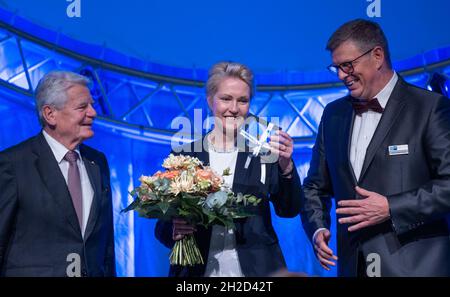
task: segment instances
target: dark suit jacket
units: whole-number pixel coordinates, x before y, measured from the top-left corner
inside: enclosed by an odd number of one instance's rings
[[[235,220],[236,226],[236,247],[242,272],[246,276],[266,276],[279,269],[286,266],[282,252],[278,243],[278,239],[271,222],[270,200],[273,204],[277,215],[281,217],[294,217],[298,215],[300,207],[301,186],[298,174],[294,167],[293,175],[291,179],[284,178],[279,174],[278,163],[266,164],[266,182],[261,184],[261,161],[259,157],[252,159],[248,169],[244,169],[247,158],[251,154],[247,152],[238,152],[232,190],[236,193],[251,194],[263,199],[255,209],[256,215],[248,218]],[[156,238],[166,246],[171,249],[174,244],[172,237],[172,226],[171,222],[158,221],[155,230]],[[197,226],[195,237],[200,249],[204,262],[208,261],[209,248],[212,228],[205,229]],[[186,268],[175,266],[170,267],[170,276],[203,276],[207,265],[197,265],[193,267]],[[205,165],[209,165],[209,152],[203,149],[199,152],[195,152],[194,148],[202,147],[201,140],[186,146],[190,149],[185,149],[181,154],[193,156],[199,158]]]
[[[91,210],[83,240],[77,218],[65,180],[54,156],[42,133],[0,153],[0,276],[66,276],[66,268],[74,261],[66,258],[72,253],[80,255],[82,276],[115,276],[115,267],[112,204],[108,163],[103,154],[85,145],[80,145],[80,152],[87,170],[94,193]]]
[[[336,201],[355,198],[355,185],[388,197],[391,219],[387,222],[351,233],[347,231],[348,225],[337,224],[337,236],[338,272],[340,276],[355,276],[357,271],[357,254],[361,251],[365,259],[369,253],[378,253],[381,260],[381,276],[450,276],[450,242],[448,229],[445,218],[450,212],[450,100],[440,95],[413,86],[399,78],[368,148],[359,180],[356,180],[349,160],[349,153],[353,121],[355,116],[348,96],[328,104],[324,111],[313,151],[310,169],[304,183],[304,197],[301,215],[304,228],[311,238],[315,230],[321,227],[330,228],[330,198],[334,196]],[[410,153],[402,155],[389,155],[388,146],[407,144]]]

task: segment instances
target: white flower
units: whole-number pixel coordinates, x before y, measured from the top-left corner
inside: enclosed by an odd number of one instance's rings
[[[140,176],[139,181],[143,184],[149,185],[153,183],[153,178],[151,176],[147,176],[141,175],[141,178]]]
[[[194,192],[194,176],[185,171],[183,171],[180,175],[173,179],[170,185],[169,192],[175,195],[177,195],[181,192],[191,193]]]
[[[178,169],[192,169],[194,168],[202,165],[202,163],[198,158],[182,155],[178,155],[176,156],[172,154],[170,154],[168,158],[165,159],[162,166],[167,169],[177,170]]]

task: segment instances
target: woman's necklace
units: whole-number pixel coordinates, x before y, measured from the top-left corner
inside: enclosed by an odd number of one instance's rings
[[[237,149],[237,147],[233,145],[233,147],[227,149],[223,148],[217,148],[214,144],[215,137],[211,134],[208,135],[207,138],[209,146],[209,148],[213,151],[217,153],[228,153],[235,152]]]

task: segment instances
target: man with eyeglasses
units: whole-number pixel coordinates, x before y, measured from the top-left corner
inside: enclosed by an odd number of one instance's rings
[[[301,216],[304,228],[311,240],[317,257],[322,267],[328,270],[338,262],[338,276],[450,276],[450,238],[446,218],[450,212],[450,100],[440,95],[408,84],[392,69],[387,40],[380,26],[375,22],[359,19],[343,24],[329,39],[327,48],[331,53],[333,64],[327,68],[337,75],[349,91],[349,95],[327,105],[323,113],[312,155],[311,165],[303,187],[305,195],[302,204]],[[332,196],[337,203],[337,234],[330,234],[330,213]],[[330,236],[337,236],[337,255],[329,246]]]

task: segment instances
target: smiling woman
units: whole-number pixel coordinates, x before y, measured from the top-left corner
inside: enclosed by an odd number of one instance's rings
[[[328,37],[338,24],[356,17],[365,18],[369,2],[365,0],[277,1],[196,1],[174,0],[169,1],[53,0],[0,0],[0,147],[4,149],[38,133],[40,128],[32,111],[34,90],[40,78],[51,70],[64,69],[85,74],[95,82],[92,92],[98,117],[94,125],[95,136],[87,142],[104,152],[110,161],[113,196],[116,214],[128,204],[130,185],[138,181],[139,174],[156,170],[170,149],[172,132],[171,120],[181,116],[190,122],[196,137],[207,130],[201,124],[209,109],[203,87],[208,77],[208,68],[218,61],[241,61],[252,68],[258,87],[255,96],[249,96],[249,112],[261,118],[282,117],[279,126],[295,139],[294,159],[301,178],[305,176],[309,166],[311,148],[319,130],[319,123],[325,106],[349,91],[325,67],[331,62],[325,46]],[[385,1],[380,0],[381,17],[373,19],[387,30],[394,67],[407,81],[426,88],[432,71],[438,71],[445,76],[450,74],[450,36],[447,31],[450,0]],[[118,274],[125,276],[162,276],[168,273],[167,251],[147,230],[153,230],[155,222],[127,215],[115,215]],[[324,271],[315,259],[312,249],[306,248],[309,244],[297,218],[279,220],[272,207],[271,218],[290,270],[303,271],[313,275],[336,276],[336,270]],[[207,140],[211,153],[226,168],[240,159],[223,155],[231,152],[220,146],[214,147]],[[258,187],[272,175],[260,165],[261,170],[252,177]],[[235,131],[240,117],[232,113],[234,106],[222,117],[233,121],[227,131]],[[371,48],[362,48],[336,63],[352,61]],[[359,71],[362,63],[373,58],[374,50],[351,64]],[[244,102],[232,93],[221,99],[237,102],[237,110]],[[273,235],[262,234],[266,243],[273,244]],[[82,130],[90,132],[90,122],[87,116]],[[359,90],[359,82],[353,79],[346,82]],[[331,236],[330,247],[335,250],[335,237]],[[290,146],[280,146],[280,151],[292,150]],[[236,183],[246,180],[237,178]]]
[[[178,241],[192,233],[199,244],[200,251],[206,263],[188,267],[172,265],[170,269],[170,276],[266,276],[287,266],[271,222],[270,201],[279,217],[294,217],[298,215],[300,207],[299,202],[302,195],[299,177],[292,160],[293,142],[287,133],[280,131],[273,135],[269,144],[272,151],[278,158],[271,162],[264,162],[261,156],[254,156],[248,148],[240,146],[237,133],[248,114],[253,88],[253,73],[248,67],[240,63],[222,62],[211,67],[207,84],[207,99],[214,116],[215,125],[212,131],[201,139],[182,148],[178,152],[196,157],[204,163],[209,164],[216,173],[228,172],[223,176],[225,186],[237,193],[253,195],[263,200],[254,210],[254,216],[235,220],[236,228],[232,229],[217,225],[207,228],[189,225],[187,221],[173,218],[172,222],[158,221],[155,232],[156,237],[166,246],[171,248]],[[200,151],[193,149],[200,147]]]
[[[206,87],[206,93],[209,106],[213,113],[215,126],[208,139],[211,144],[212,149],[222,151],[226,151],[234,148],[238,128],[243,124],[245,118],[249,112],[250,102],[253,92],[253,73],[246,66],[236,63],[224,63],[215,64],[210,71],[210,75]]]

